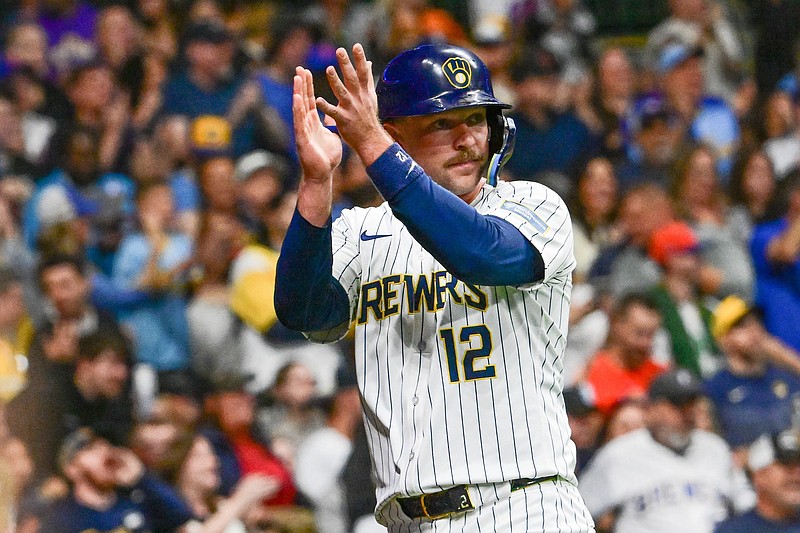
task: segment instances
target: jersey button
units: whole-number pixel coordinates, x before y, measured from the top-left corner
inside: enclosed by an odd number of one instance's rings
[[[415,455],[415,454],[412,450],[409,455],[409,459],[414,459]]]
[[[416,406],[417,405],[419,400],[417,396],[414,396],[412,399],[412,404]]]
[[[418,350],[422,352],[426,350],[427,346],[427,342],[423,341],[418,344]]]

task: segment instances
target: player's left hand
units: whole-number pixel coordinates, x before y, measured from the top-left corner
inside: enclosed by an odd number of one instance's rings
[[[369,165],[394,142],[379,122],[377,98],[371,67],[371,62],[367,60],[362,44],[356,43],[353,47],[353,61],[344,48],[337,49],[336,54],[342,77],[340,78],[334,67],[330,65],[325,71],[330,86],[338,101],[336,107],[319,96],[316,101],[319,109],[334,120],[341,136],[360,156],[365,165]]]

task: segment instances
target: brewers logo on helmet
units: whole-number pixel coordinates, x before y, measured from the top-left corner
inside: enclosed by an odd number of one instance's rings
[[[389,62],[377,84],[378,108],[379,118],[384,122],[394,118],[432,114],[466,107],[486,107],[489,130],[489,143],[490,159],[487,170],[487,183],[495,185],[500,170],[513,152],[515,129],[514,121],[503,116],[502,111],[512,106],[495,99],[487,67],[475,54],[462,48],[446,44],[433,44],[420,46],[402,53]]]
[[[447,60],[442,67],[444,74],[453,87],[457,89],[468,87],[471,81],[472,73],[469,62],[459,57],[454,57]]]

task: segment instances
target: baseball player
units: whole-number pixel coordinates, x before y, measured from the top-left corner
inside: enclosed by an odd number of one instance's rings
[[[389,63],[375,89],[370,63],[357,43],[351,60],[344,48],[336,51],[342,77],[330,66],[325,73],[339,105],[314,97],[311,72],[298,67],[294,81],[294,124],[303,176],[299,185],[297,209],[284,242],[278,266],[275,302],[280,321],[318,341],[334,341],[355,325],[357,375],[377,484],[376,518],[391,531],[593,532],[593,524],[576,488],[575,455],[562,398],[562,364],[574,263],[571,222],[563,201],[550,189],[531,182],[497,183],[497,175],[513,146],[514,124],[501,113],[508,106],[494,98],[487,69],[474,53],[451,45],[426,45],[402,53]],[[341,160],[341,139],[319,120],[318,109],[334,122],[340,136],[359,156],[386,202],[377,208],[347,210],[331,223],[331,172]]]

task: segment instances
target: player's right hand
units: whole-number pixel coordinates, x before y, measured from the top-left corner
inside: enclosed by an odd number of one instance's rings
[[[293,94],[293,118],[297,149],[304,180],[321,182],[331,179],[331,174],[334,168],[342,161],[342,142],[337,134],[324,127],[319,117],[313,87],[313,79],[310,71],[301,67],[297,67],[294,79]]]

